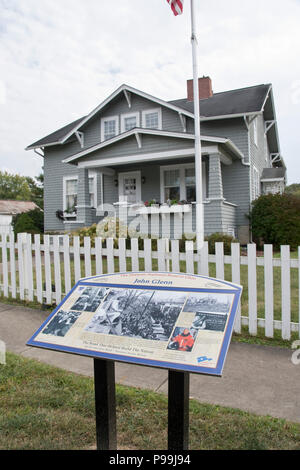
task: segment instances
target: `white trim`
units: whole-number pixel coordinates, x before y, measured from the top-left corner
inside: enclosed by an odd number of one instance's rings
[[[125,130],[125,119],[128,118],[135,117],[136,119],[136,126],[135,124],[134,128],[139,128],[140,126],[140,113],[138,112],[131,112],[133,113],[129,113],[121,114],[121,133],[127,132],[129,132]]]
[[[126,203],[128,201],[124,201],[124,178],[129,177],[135,178],[136,180],[136,200],[134,203],[130,202],[130,204],[135,204],[141,202],[141,171],[132,171],[128,172],[121,172],[118,174],[119,188],[119,202],[125,202]],[[122,200],[123,197],[123,201]]]
[[[124,89],[123,91],[127,102],[129,108],[131,108],[131,93]]]
[[[253,141],[256,147],[258,147],[258,120],[256,116],[253,120],[253,127],[252,125],[253,133]]]
[[[141,163],[145,162],[152,161],[166,160],[171,158],[194,157],[194,151],[193,147],[188,149],[162,152],[141,154],[136,154],[128,156],[121,157],[114,157],[102,159],[95,160],[86,162],[78,162],[78,168],[87,168],[100,167],[110,165],[121,165],[131,163]]]
[[[259,172],[256,166],[254,164],[252,169],[253,173],[253,180],[252,195],[253,199],[251,200],[254,200],[260,196],[261,195],[260,180]]]
[[[81,157],[94,152],[102,148],[115,143],[119,141],[137,133],[142,134],[155,135],[167,137],[187,139],[188,140],[194,140],[195,136],[192,134],[174,132],[158,130],[150,129],[145,129],[140,128],[136,129],[133,129],[122,134],[120,134],[110,139],[100,143],[83,151],[62,160],[63,163],[69,163]],[[202,141],[210,142],[220,144],[224,144],[234,153],[240,158],[243,159],[245,158],[243,154],[232,141],[226,138],[207,136],[202,135],[201,138]],[[203,148],[201,153],[204,153]]]
[[[83,147],[84,149],[84,133],[79,131],[76,131],[75,134],[78,141],[82,149]]]
[[[78,175],[76,174],[74,175],[67,175],[63,176],[63,209],[64,213],[67,209],[66,204],[66,195],[67,197],[66,189],[66,185],[67,181],[74,180],[78,181]],[[89,171],[89,173],[88,177],[94,179],[93,186],[94,201],[95,205],[93,206],[87,206],[90,207],[97,207],[97,202],[98,204],[97,197],[97,173],[93,171]],[[67,217],[75,217],[77,213],[72,213],[74,214],[68,214]],[[82,206],[75,206],[78,207],[84,207]]]
[[[160,99],[125,84],[123,84],[116,90],[98,106],[87,116],[68,133],[60,142],[62,144],[77,130],[81,127],[88,121],[98,112],[102,109],[112,100],[119,94],[125,90],[128,92],[136,94],[146,99],[150,100],[177,112],[184,114],[189,117],[194,118],[194,114]]]
[[[279,177],[281,178],[272,178],[268,179],[268,178],[261,179],[261,183],[277,182],[280,182],[285,180],[285,178],[283,177]]]
[[[78,181],[78,175],[65,175],[67,176],[63,176],[63,211],[64,213],[67,209],[66,201],[67,191],[66,192],[67,186],[67,182],[73,180]],[[72,213],[74,214],[68,214],[69,217],[73,217],[76,216],[76,213]]]
[[[153,129],[162,130],[162,109],[160,108],[156,108],[152,109],[142,110],[142,127],[146,129]],[[153,114],[156,113],[158,114],[158,127],[156,128],[150,128],[146,127],[146,115],[149,114]]]
[[[119,116],[118,115],[114,116],[109,116],[101,118],[101,142],[106,142],[112,139],[105,139],[104,132],[104,123],[107,122],[111,121],[115,121],[116,127],[116,131],[115,135],[116,137],[119,133]]]
[[[185,170],[191,168],[195,168],[195,163],[187,163],[183,164],[168,165],[160,166],[160,199],[162,203],[166,203],[165,197],[164,175],[164,171],[172,170],[177,169],[180,171],[180,200],[186,200],[186,193],[185,174]],[[205,162],[202,162],[202,181],[203,199],[205,198],[206,190],[206,181]]]
[[[204,121],[218,120],[236,118],[241,118],[251,116],[255,116],[262,115],[263,113],[263,111],[259,111],[255,112],[249,112],[232,114],[224,115],[213,116],[209,117],[201,116],[200,119],[201,122]]]

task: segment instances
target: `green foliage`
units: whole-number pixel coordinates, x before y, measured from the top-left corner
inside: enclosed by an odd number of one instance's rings
[[[292,194],[299,197],[300,195],[300,184],[296,184],[298,183],[294,184],[293,184],[286,186],[285,191],[286,194]]]
[[[29,177],[25,176],[21,176],[17,174],[11,174],[7,172],[0,172],[0,200],[5,200],[34,201],[39,207],[43,208],[43,176],[41,173],[36,179]]]
[[[252,229],[253,238],[259,247],[263,244],[273,244],[275,249],[279,249],[281,245],[290,245],[292,250],[296,249],[300,244],[300,198],[292,194],[285,193],[283,194],[269,194],[261,196],[252,203],[252,209],[250,215],[250,221]]]
[[[205,238],[206,241],[208,241],[208,246],[210,255],[211,254],[215,254],[215,243],[218,242],[223,242],[224,244],[224,254],[226,255],[230,255],[231,253],[231,244],[234,243],[238,243],[238,240],[237,240],[232,236],[222,233],[217,232],[212,234]]]
[[[34,209],[34,210],[19,214],[13,217],[12,225],[14,230],[15,235],[25,232],[30,233],[44,233],[44,216],[43,212],[39,209]]]

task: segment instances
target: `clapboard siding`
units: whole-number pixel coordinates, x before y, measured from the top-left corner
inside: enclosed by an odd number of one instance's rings
[[[249,223],[247,216],[253,194],[252,169],[254,164],[258,169],[260,174],[267,165],[265,147],[264,125],[263,116],[258,117],[258,147],[253,143],[253,127],[250,123],[250,135],[243,118],[236,118],[211,121],[202,121],[201,126],[201,135],[224,137],[230,139],[244,155],[243,160],[237,159],[230,165],[221,164],[222,174],[223,196],[227,202],[237,205],[234,209],[223,204],[222,200],[205,204],[205,234],[217,231],[226,231],[230,228],[247,227]],[[182,163],[194,160],[188,158],[160,162],[158,161],[141,165],[122,165],[122,158],[129,155],[150,154],[190,148],[192,157],[194,150],[194,140],[161,136],[141,135],[142,144],[140,149],[134,135],[80,158],[80,162],[85,162],[114,157],[119,160],[119,165],[114,167],[116,173],[112,176],[103,175],[103,202],[102,195],[100,168],[96,169],[97,177],[97,203],[114,204],[118,199],[118,188],[115,182],[119,172],[139,170],[146,181],[142,186],[142,197],[144,201],[151,199],[160,200],[160,164]],[[77,175],[77,165],[63,164],[62,160],[83,150],[77,139],[73,136],[65,145],[45,148],[45,231],[62,231],[66,228],[72,228],[71,224],[66,225],[55,216],[56,211],[63,208],[63,176]],[[178,112],[160,106],[156,103],[132,93],[131,98],[131,107],[129,108],[125,95],[121,93],[82,127],[80,131],[84,132],[84,148],[89,148],[101,142],[101,121],[102,117],[118,116],[121,131],[121,114],[139,113],[140,119],[140,126],[142,126],[142,111],[161,107],[162,116],[162,129],[168,131],[183,132],[182,123]],[[180,232],[180,218],[171,215],[171,235]],[[186,117],[186,133],[194,133],[194,124],[193,119]],[[195,221],[193,217],[192,225],[195,229]],[[209,165],[207,161],[206,169],[208,173]],[[94,220],[100,220],[99,216]]]

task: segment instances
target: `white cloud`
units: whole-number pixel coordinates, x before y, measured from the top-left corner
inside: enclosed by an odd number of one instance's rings
[[[123,82],[165,99],[177,99],[186,95],[186,79],[192,77],[189,2],[185,2],[184,15],[174,18],[166,1],[159,0],[112,0],[108,2],[103,0],[42,0],[0,0],[1,17],[0,26],[0,166],[14,166],[16,172],[33,175],[38,174],[43,159],[23,150],[27,145],[90,111]],[[237,0],[213,0],[197,4],[199,52],[199,75],[211,75],[215,92],[263,83],[273,82],[282,151],[287,165],[290,182],[300,181],[300,166],[296,160],[299,143],[294,123],[300,120],[300,65],[296,58],[300,47],[299,22],[300,4],[295,0],[263,0],[253,0],[248,6]]]

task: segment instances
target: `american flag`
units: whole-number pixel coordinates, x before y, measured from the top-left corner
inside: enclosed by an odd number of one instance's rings
[[[170,5],[173,12],[175,16],[182,14],[183,10],[183,6],[184,0],[167,0],[167,1]]]

